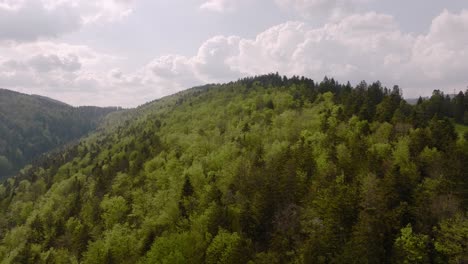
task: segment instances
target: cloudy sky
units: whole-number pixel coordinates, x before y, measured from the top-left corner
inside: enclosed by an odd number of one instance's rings
[[[407,98],[430,94],[434,88],[449,92],[466,89],[468,85],[468,0],[395,0],[391,1],[377,0],[92,0],[0,0],[0,87],[24,92],[49,96],[74,105],[116,105],[131,107],[196,85],[230,81],[246,76],[275,72],[285,75],[303,75],[320,81],[326,75],[342,81],[358,82],[379,80],[386,86],[401,85]]]

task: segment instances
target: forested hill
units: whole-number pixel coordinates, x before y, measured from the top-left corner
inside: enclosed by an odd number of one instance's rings
[[[468,112],[468,91],[449,101],[439,90],[429,99],[410,105],[403,100],[399,88],[385,89],[378,82],[367,85],[364,81],[356,87],[340,84],[328,78],[319,83],[305,78],[286,78],[273,74],[221,85],[211,85],[190,90],[155,101],[143,107],[111,118],[117,125],[92,135],[61,153],[51,156],[0,186],[0,258],[3,263],[352,263],[467,263],[468,217],[468,135],[458,116]]]
[[[22,167],[31,162],[40,155],[81,137],[94,130],[102,118],[109,113],[118,109],[116,108],[80,107],[76,108],[50,98],[34,95],[28,95],[4,89],[0,89],[0,179],[16,174]]]

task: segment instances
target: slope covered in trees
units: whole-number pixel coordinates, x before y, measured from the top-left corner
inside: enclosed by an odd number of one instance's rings
[[[13,175],[20,169],[27,164],[31,162],[40,155],[57,147],[79,138],[85,135],[95,129],[102,117],[111,112],[117,110],[116,108],[80,107],[76,108],[55,100],[45,97],[33,95],[28,95],[8,90],[0,89],[0,179]]]
[[[468,134],[457,134],[451,116],[429,111],[431,100],[412,106],[403,101],[398,87],[389,90],[376,83],[369,85],[363,82],[356,87],[341,85],[329,78],[318,84],[306,78],[284,78],[277,75],[267,75],[222,85],[212,85],[193,89],[154,102],[112,119],[118,125],[91,136],[58,155],[49,155],[39,164],[10,179],[0,187],[0,259],[5,263],[427,263],[461,263],[468,260],[467,245]]]

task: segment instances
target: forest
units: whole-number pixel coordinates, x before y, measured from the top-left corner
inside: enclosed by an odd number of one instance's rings
[[[100,123],[102,118],[114,111],[120,110],[120,108],[111,107],[107,108],[91,107],[73,107],[64,103],[45,97],[34,95],[28,95],[4,89],[0,89],[0,179],[15,175],[18,171],[26,165],[34,161],[40,155],[63,146],[87,134],[97,128]]]
[[[243,263],[256,264],[295,263],[468,263],[468,90],[449,96],[436,89],[430,98],[421,98],[413,105],[406,102],[399,87],[386,88],[380,83],[341,84],[329,77],[319,82],[303,77],[282,77],[277,73],[238,80],[234,82],[197,87],[149,103],[133,110],[111,113],[102,123],[103,128],[60,151],[43,156],[0,185],[0,263]]]

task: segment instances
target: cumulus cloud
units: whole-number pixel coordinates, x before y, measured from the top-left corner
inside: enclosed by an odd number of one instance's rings
[[[162,96],[184,89],[193,85],[193,79],[184,83],[182,78],[177,75],[178,67],[174,68],[172,75],[152,68],[148,65],[135,70],[127,71],[117,68],[116,65],[125,64],[125,59],[98,52],[88,46],[46,41],[39,41],[30,43],[6,43],[0,46],[0,87],[27,93],[39,94],[52,97],[74,105],[95,105],[106,106],[110,105],[129,106],[135,106]],[[166,64],[162,68],[170,66]]]
[[[2,0],[0,3],[0,40],[10,40],[22,42],[36,40],[42,37],[48,38],[55,37],[78,30],[82,25],[103,21],[107,22],[116,20],[126,16],[131,12],[131,0],[99,0],[95,1],[59,0]]]
[[[104,54],[100,54],[85,46],[72,45],[60,43],[46,42],[37,42],[15,45],[4,45],[0,47],[0,86],[12,89],[29,91],[42,94],[53,94],[59,92],[65,94],[72,91],[88,92],[103,91],[105,88],[106,80],[101,77],[98,70],[105,65],[109,65],[115,63],[115,59],[110,56]]]
[[[408,60],[411,54],[414,37],[401,33],[393,18],[389,16],[375,13],[362,14],[347,17],[338,23],[329,23],[319,28],[313,28],[302,22],[288,22],[273,27],[257,35],[255,39],[244,39],[234,36],[217,36],[206,41],[199,49],[198,54],[190,58],[173,55],[159,58],[148,66],[153,69],[152,73],[160,78],[166,78],[177,79],[184,76],[184,83],[222,82],[231,80],[242,76],[268,73],[277,71],[287,75],[304,75],[321,78],[325,75],[340,77],[344,79],[359,80],[366,78],[376,78],[389,75],[384,73],[404,60]]]
[[[230,61],[239,55],[239,42],[241,38],[234,36],[227,37],[223,36],[216,36],[204,42],[199,49],[197,55],[189,58],[184,56],[176,55],[166,55],[155,59],[144,67],[145,75],[148,79],[167,82],[169,79],[173,83],[171,87],[176,87],[180,90],[191,86],[211,82],[216,82],[229,81],[239,77],[242,73],[234,69]]]
[[[240,72],[236,71],[230,61],[239,55],[239,49],[238,49],[241,38],[236,36],[231,36],[227,37],[223,36],[217,36],[208,40],[201,45],[196,56],[191,59],[191,63],[196,71],[196,75],[203,80],[208,82],[215,81],[227,81],[237,77]]]
[[[153,84],[160,89],[168,89],[170,94],[170,90],[178,91],[190,86],[195,85],[199,83],[199,79],[196,75],[194,68],[191,62],[187,57],[178,55],[166,55],[155,59],[143,68],[142,76],[142,81],[146,84]]]
[[[219,36],[206,41],[195,56],[189,58],[175,55],[160,58],[148,66],[153,69],[150,73],[161,79],[176,80],[176,86],[180,87],[189,83],[220,82],[243,76],[277,72],[288,75],[304,75],[319,79],[326,75],[336,77],[341,81],[380,80],[388,85],[399,84],[406,88],[406,95],[415,96],[433,89],[463,89],[468,81],[465,73],[468,72],[468,10],[456,14],[445,11],[434,19],[428,33],[423,35],[415,35],[402,32],[392,16],[373,12],[346,16],[338,21],[332,21],[320,27],[313,27],[303,22],[287,22],[273,27],[259,34],[253,39],[245,39],[234,36]]]
[[[423,75],[440,84],[446,80],[450,80],[454,82],[465,82],[465,86],[468,82],[466,75],[468,71],[468,10],[464,10],[458,14],[453,14],[446,10],[434,19],[428,34],[420,36],[416,39],[413,50],[412,67],[420,70]]]
[[[456,13],[445,11],[433,19],[426,34],[403,33],[393,16],[372,12],[350,15],[317,27],[304,22],[292,21],[277,25],[262,32],[253,38],[244,38],[237,36],[215,36],[205,41],[192,57],[173,54],[161,56],[134,70],[115,68],[123,63],[122,59],[97,52],[89,47],[44,41],[14,45],[0,46],[0,87],[11,88],[22,91],[51,95],[60,94],[59,99],[78,105],[87,104],[132,106],[200,84],[231,81],[241,77],[276,72],[287,75],[304,75],[320,81],[326,75],[344,82],[349,80],[356,83],[362,80],[379,80],[388,86],[399,84],[404,90],[406,96],[428,95],[434,88],[450,91],[455,88],[464,89],[468,83],[468,16],[468,9]]]
[[[65,57],[60,57],[55,54],[47,55],[40,54],[34,56],[29,59],[28,64],[38,72],[45,73],[56,70],[62,70],[68,72],[73,72],[77,71],[81,68],[81,64],[78,57],[74,54],[70,54]]]

